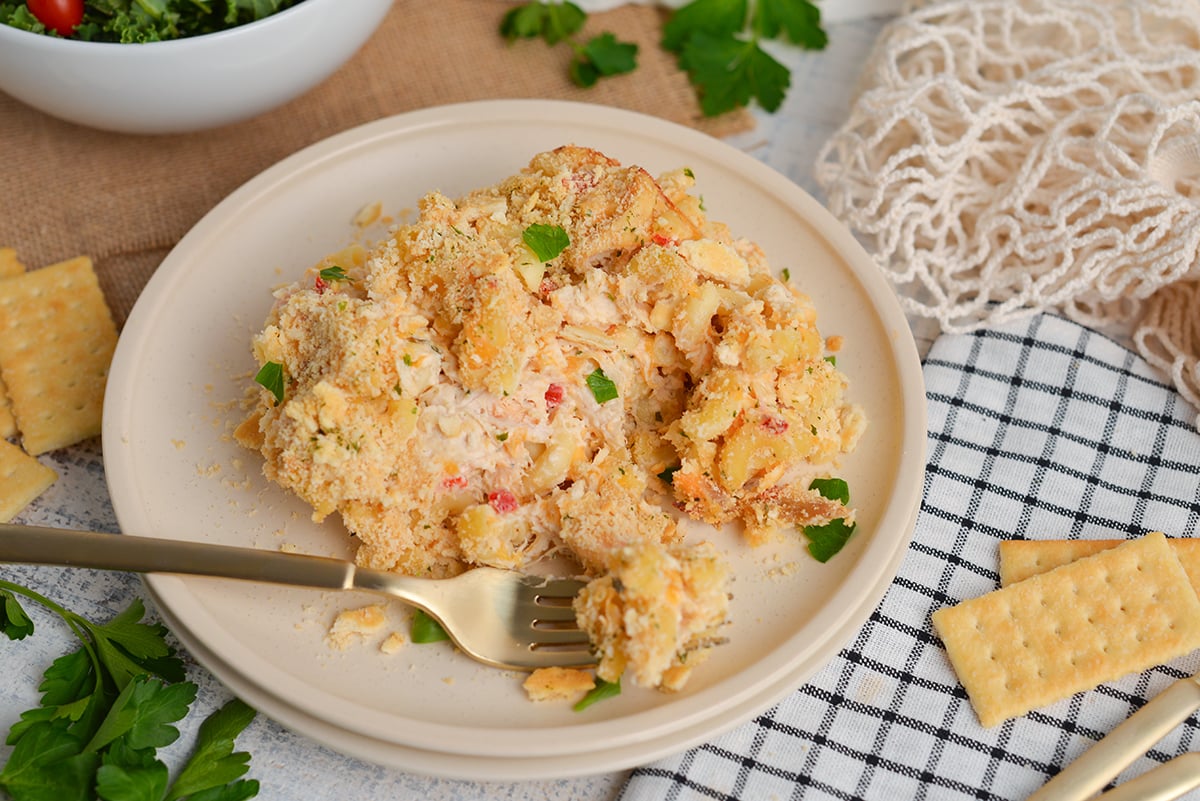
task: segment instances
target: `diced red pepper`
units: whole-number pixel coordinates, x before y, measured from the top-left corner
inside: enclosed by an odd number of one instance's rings
[[[544,396],[547,410],[551,410],[559,406],[562,402],[564,398],[564,389],[562,385],[555,383],[551,383],[545,392]]]
[[[762,427],[771,433],[776,435],[780,435],[784,433],[788,430],[788,422],[782,418],[776,417],[767,417],[761,422]]]
[[[665,247],[677,245],[678,241],[661,233],[656,233],[652,235],[652,241],[657,245]]]
[[[319,294],[323,294],[330,285],[330,284],[319,275],[315,278],[314,285],[315,291]]]
[[[443,488],[449,489],[466,487],[468,482],[464,476],[460,475],[446,477],[442,482]]]
[[[580,171],[574,173],[568,178],[563,178],[562,182],[564,186],[578,193],[586,191],[592,188],[598,184],[599,180],[598,176],[591,172]]]
[[[488,503],[496,512],[502,514],[514,511],[518,508],[519,504],[518,500],[510,491],[501,489],[494,491],[488,494]]]

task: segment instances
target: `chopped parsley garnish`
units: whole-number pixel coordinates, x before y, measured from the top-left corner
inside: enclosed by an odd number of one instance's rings
[[[587,88],[595,85],[599,78],[627,73],[636,69],[638,46],[633,43],[620,41],[610,32],[604,32],[580,43],[576,38],[587,19],[587,14],[578,6],[568,0],[533,0],[508,11],[501,20],[500,33],[509,42],[519,38],[541,38],[551,47],[565,41],[575,54],[568,66],[568,75],[576,85]]]
[[[816,526],[805,526],[802,531],[809,542],[808,549],[811,555],[820,562],[825,563],[843,548],[856,528],[856,524],[847,524],[844,519],[837,518],[824,525]],[[849,493],[848,484],[841,478],[813,479],[809,488],[816,491],[825,498],[838,501],[845,505],[849,504]]]
[[[235,739],[255,717],[255,711],[235,698],[209,716],[199,727],[194,748],[172,781],[167,764],[158,758],[157,749],[173,744],[181,734],[175,724],[187,716],[199,688],[184,679],[184,665],[166,639],[164,626],[142,622],[144,607],[138,598],[108,623],[97,624],[20,585],[0,580],[0,629],[11,639],[22,639],[33,632],[33,622],[21,606],[18,596],[34,601],[60,617],[81,642],[79,648],[54,660],[44,673],[39,707],[24,712],[10,730],[6,743],[13,747],[0,773],[0,786],[16,801],[53,801],[100,798],[109,801],[174,801],[208,799],[224,801],[243,801],[258,795],[258,781],[240,779],[249,770],[249,753],[233,751]]]
[[[541,261],[545,262],[554,258],[564,251],[570,244],[567,232],[560,226],[535,223],[525,229],[522,236],[523,241]]]
[[[414,609],[410,630],[412,643],[423,644],[449,640],[449,635],[437,620],[422,610]]]
[[[831,500],[836,500],[845,505],[849,503],[849,491],[847,482],[840,478],[833,477],[813,479],[809,486],[809,490],[816,490],[821,496]]]
[[[353,283],[354,281],[345,271],[341,266],[332,266],[319,270],[319,276],[324,282],[331,283],[343,281]]]
[[[284,377],[283,364],[269,361],[262,366],[256,375],[254,380],[274,395],[276,406],[284,400]]]
[[[597,403],[602,403],[618,398],[618,391],[614,382],[606,376],[602,369],[598,367],[590,374],[585,379],[588,386],[593,396]]]
[[[657,474],[658,478],[669,484],[672,483],[674,474],[682,467],[679,465],[674,465],[665,469],[661,472]]]
[[[595,686],[585,694],[586,695],[573,706],[574,711],[582,711],[600,701],[617,696],[621,691],[620,679],[611,683],[597,677]]]

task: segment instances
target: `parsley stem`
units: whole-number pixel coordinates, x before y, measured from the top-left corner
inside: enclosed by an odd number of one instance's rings
[[[750,22],[750,30],[752,43],[757,46],[764,36],[763,23],[764,15],[757,13],[758,0],[748,0],[748,11]]]
[[[0,590],[7,591],[27,598],[34,601],[52,611],[69,623],[78,616],[46,597],[35,591],[24,586],[0,579]]]
[[[83,617],[67,609],[45,596],[25,586],[0,579],[0,591],[5,591],[22,596],[37,603],[60,617],[79,641],[93,667],[96,678],[95,685],[98,692],[103,688],[103,672],[101,662],[94,646],[94,638],[91,624]]]

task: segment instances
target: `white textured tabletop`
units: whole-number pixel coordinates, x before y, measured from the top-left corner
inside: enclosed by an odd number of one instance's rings
[[[502,783],[481,783],[433,778],[380,767],[337,754],[260,716],[238,739],[238,748],[252,753],[250,777],[262,783],[258,798],[267,801],[418,798],[433,801],[484,799],[588,801],[618,798],[625,774],[606,774],[553,781]],[[759,113],[756,129],[731,141],[819,197],[811,170],[820,146],[847,115],[860,68],[887,18],[873,17],[829,22],[829,48],[822,52],[779,51],[792,73],[793,86],[783,108],[774,115]],[[60,473],[60,480],[14,522],[105,531],[118,529],[105,485],[99,442],[52,454],[47,460]],[[21,713],[38,704],[37,685],[46,666],[68,648],[68,633],[30,604],[39,628],[36,636],[0,647],[0,728],[7,731]],[[129,575],[35,567],[5,568],[5,578],[35,586],[68,607],[102,620],[122,610],[134,596],[146,597],[139,579]],[[180,743],[163,751],[169,765],[182,759],[182,744],[191,742],[200,720],[230,697],[228,691],[194,662],[188,661],[189,678],[200,685],[200,695],[192,714],[182,723]],[[862,8],[882,8],[887,0],[875,0]],[[0,759],[12,749],[0,745]]]

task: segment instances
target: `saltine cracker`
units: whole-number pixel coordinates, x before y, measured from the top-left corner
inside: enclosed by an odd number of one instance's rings
[[[0,281],[0,369],[26,452],[35,455],[71,445],[100,433],[104,388],[117,338],[116,328],[88,257],[79,257]]]
[[[15,249],[8,247],[0,247],[0,279],[11,277],[22,274],[26,271],[25,265],[18,259]]]
[[[1029,577],[1093,554],[1122,544],[1125,539],[1098,539],[1094,540],[1006,540],[999,544],[999,569],[1001,586],[1007,586]],[[1200,593],[1200,538],[1168,538],[1194,588]]]
[[[1200,599],[1163,533],[1155,532],[986,594],[933,612],[933,624],[983,726],[989,727],[1111,680],[1164,663],[1200,647]]]
[[[12,414],[10,406],[2,379],[0,379],[0,438],[6,438],[11,437],[17,433],[16,421]],[[7,247],[0,247],[0,280],[16,276],[24,273],[26,269],[24,264],[19,260],[14,249]]]
[[[43,465],[35,458],[26,454],[20,447],[0,438],[0,523],[9,521],[57,480],[57,474],[50,468]]]

